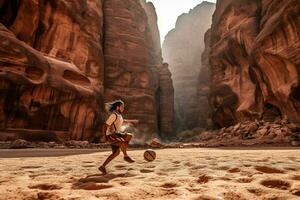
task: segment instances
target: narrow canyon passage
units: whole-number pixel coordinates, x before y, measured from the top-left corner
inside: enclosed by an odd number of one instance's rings
[[[0,140],[59,141],[73,140],[99,142],[103,134],[101,128],[108,114],[104,108],[105,103],[122,98],[127,106],[123,117],[140,121],[136,126],[127,126],[127,130],[135,133],[135,143],[143,144],[157,138],[167,141],[182,139],[180,133],[186,131],[198,136],[205,130],[228,128],[242,123],[255,122],[257,127],[263,125],[268,127],[267,122],[285,127],[287,122],[293,124],[291,130],[300,123],[299,82],[300,45],[299,38],[300,5],[298,0],[284,1],[270,1],[266,0],[252,1],[247,0],[211,1],[196,1],[188,0],[183,3],[175,1],[139,0],[55,1],[39,1],[1,0],[0,5],[0,127],[1,131]],[[290,131],[280,130],[286,133]]]

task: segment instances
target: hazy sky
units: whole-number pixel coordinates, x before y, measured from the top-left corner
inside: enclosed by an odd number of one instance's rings
[[[175,22],[176,24],[177,17],[183,13],[187,13],[191,9],[202,2],[204,0],[146,0],[153,2],[154,6],[155,6],[158,17],[158,25],[160,30],[161,40],[161,44],[163,41],[165,36],[169,31],[175,27]],[[216,2],[216,0],[205,0],[211,2]]]

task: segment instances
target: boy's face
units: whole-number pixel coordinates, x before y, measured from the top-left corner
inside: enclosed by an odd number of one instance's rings
[[[125,109],[124,104],[121,104],[118,108],[119,112],[122,113],[124,112],[124,107]]]

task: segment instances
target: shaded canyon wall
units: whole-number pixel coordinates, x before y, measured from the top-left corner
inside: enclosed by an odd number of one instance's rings
[[[158,101],[165,96],[157,96],[159,88],[166,92],[172,93],[172,80],[161,73],[164,68],[155,40],[153,31],[158,31],[151,28],[147,14],[139,0],[122,0],[91,1],[87,0],[73,1],[61,0],[57,1],[9,0],[0,0],[0,7],[0,116],[0,124],[1,132],[20,133],[16,135],[12,134],[3,139],[12,139],[16,137],[22,137],[28,139],[42,139],[39,134],[49,133],[54,139],[58,138],[80,140],[98,140],[101,134],[99,129],[106,116],[103,108],[104,102],[120,98],[127,104],[125,117],[140,120],[138,137],[145,141],[158,133],[172,134],[171,128],[167,131],[161,127],[173,127],[169,121],[158,121],[165,118],[165,113],[172,115],[172,111],[162,113],[156,108],[165,101]],[[30,133],[38,131],[36,138],[26,138]],[[161,79],[169,79],[162,82]]]
[[[298,0],[283,1],[277,0],[262,0],[258,1],[244,0],[228,0],[226,1],[218,1],[212,24],[210,37],[211,39],[207,46],[210,50],[209,62],[211,67],[211,88],[210,103],[212,107],[212,113],[215,124],[220,127],[232,125],[240,121],[251,120],[260,118],[270,122],[278,117],[286,116],[292,122],[300,122],[300,87],[299,83],[300,55],[300,4]]]
[[[167,35],[163,44],[163,57],[166,62],[169,63],[169,67],[172,74],[172,78],[174,83],[175,95],[176,125],[178,131],[195,128],[196,127],[206,127],[209,114],[209,105],[208,101],[209,87],[209,71],[207,65],[202,64],[201,56],[204,50],[204,38],[205,32],[211,27],[211,18],[215,8],[215,4],[207,2],[203,2],[187,13],[178,17],[175,29],[171,30]]]

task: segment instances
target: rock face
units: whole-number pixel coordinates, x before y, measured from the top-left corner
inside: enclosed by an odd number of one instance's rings
[[[76,2],[64,1],[57,1],[53,2],[47,1],[40,3],[36,1],[1,1],[0,34],[0,85],[1,91],[0,102],[0,125],[2,129],[33,129],[66,131],[66,138],[79,140],[91,138],[96,130],[98,123],[101,119],[100,111],[101,95],[103,98],[103,56],[101,44],[102,40],[102,21],[101,2],[93,3],[85,1]]]
[[[198,125],[199,127],[203,127],[212,128],[213,126],[212,120],[211,117],[211,111],[209,103],[210,87],[210,72],[209,55],[211,50],[209,45],[211,33],[211,32],[210,28],[205,34],[204,36],[205,48],[202,54],[201,59],[201,69],[200,69],[198,77],[197,94],[196,99],[197,97],[197,105],[199,115],[198,120]]]
[[[213,21],[211,29],[210,54],[211,75],[212,83],[210,100],[213,110],[213,120],[217,126],[221,127],[225,126],[229,126],[241,121],[251,120],[258,118],[262,118],[267,121],[271,121],[278,117],[287,116],[290,121],[300,123],[300,117],[299,79],[300,55],[300,6],[299,1],[295,0],[288,1],[270,0],[253,1],[245,0],[231,0],[227,1],[218,1],[216,10],[213,17]]]
[[[162,65],[161,56],[155,44],[154,35],[160,33],[152,33],[146,13],[139,0],[124,0],[91,1],[87,0],[73,1],[60,0],[56,1],[35,1],[1,0],[0,6],[0,129],[23,133],[35,131],[48,131],[59,138],[77,140],[94,140],[99,138],[99,129],[105,118],[103,108],[104,102],[118,98],[122,98],[127,104],[126,118],[134,118],[140,120],[139,130],[141,139],[145,139],[159,132],[158,109],[157,92],[160,87],[158,67]]]
[[[196,126],[206,127],[206,124],[208,116],[207,108],[209,108],[207,99],[208,89],[209,87],[206,81],[208,79],[209,75],[203,67],[201,60],[201,55],[205,47],[203,38],[205,33],[211,25],[211,18],[216,5],[208,2],[203,2],[190,11],[188,14],[183,14],[178,18],[175,29],[171,30],[167,35],[163,44],[163,57],[165,62],[169,63],[171,73],[174,84],[175,94],[175,101],[176,123],[178,131],[198,127]],[[199,75],[201,69],[201,79],[204,83],[203,87],[199,87]],[[198,98],[198,92],[200,92],[202,97]]]
[[[160,136],[164,139],[171,139],[174,135],[173,130],[174,132],[174,92],[173,83],[171,78],[171,74],[168,68],[168,65],[169,64],[165,63],[160,66],[158,70],[159,72],[159,81],[160,85],[157,91],[157,96],[159,104],[158,112],[159,120],[158,118],[159,124]]]

